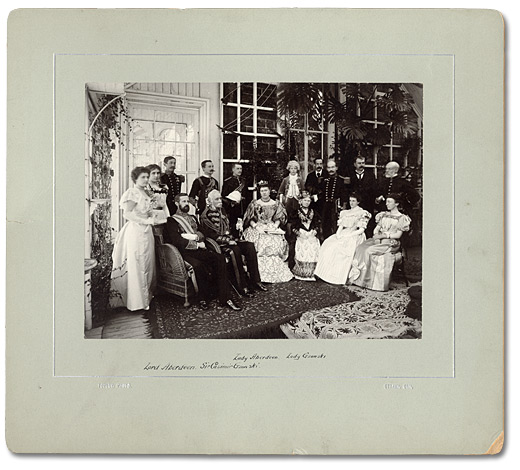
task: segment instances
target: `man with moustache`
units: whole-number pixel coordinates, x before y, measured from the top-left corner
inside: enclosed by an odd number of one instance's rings
[[[354,166],[354,170],[350,179],[350,189],[358,194],[361,198],[360,204],[364,209],[368,211],[373,215],[375,201],[374,201],[377,185],[375,177],[372,171],[367,171],[365,168],[365,156],[359,156],[355,159]]]
[[[239,218],[243,218],[245,210],[244,193],[246,186],[245,181],[242,175],[243,168],[241,163],[234,163],[232,167],[232,175],[224,180],[222,191],[223,201],[229,220],[231,234],[238,238],[238,232],[236,225]]]
[[[234,236],[230,233],[230,223],[223,207],[223,198],[218,190],[212,190],[208,196],[207,206],[201,216],[201,229],[205,236],[214,240],[218,243],[221,248],[223,253],[230,258],[235,274],[239,293],[248,297],[253,297],[252,290],[256,288],[263,291],[267,290],[261,282],[258,266],[257,254],[253,243],[245,241],[237,241]],[[242,255],[246,258],[247,272],[246,274],[242,260]]]
[[[163,175],[161,175],[161,183],[167,185],[168,189],[168,192],[166,201],[170,214],[175,213],[176,209],[175,201],[174,200],[175,196],[181,192],[182,186],[185,180],[185,176],[181,175],[177,175],[175,172],[176,165],[176,161],[175,157],[171,156],[166,156],[163,161],[165,170]]]
[[[388,196],[393,193],[399,195],[402,201],[402,208],[408,216],[410,215],[412,207],[420,200],[420,195],[412,185],[406,180],[398,176],[398,174],[400,167],[398,163],[393,160],[386,165],[385,170],[384,177],[378,182],[376,194],[376,212],[386,211],[385,201]]]
[[[201,215],[206,206],[207,195],[214,189],[219,189],[218,181],[211,176],[214,172],[214,163],[210,160],[204,160],[201,164],[203,174],[193,181],[189,196],[195,202],[197,209],[197,214]]]
[[[205,243],[205,237],[200,228],[195,217],[189,214],[189,197],[185,192],[175,195],[175,201],[178,211],[167,219],[167,231],[169,242],[178,248],[184,260],[188,262],[194,269],[199,289],[199,306],[206,311],[211,295],[211,286],[216,284],[218,291],[218,297],[221,305],[236,311],[242,310],[231,299],[231,294],[227,274],[226,260],[224,255],[208,250]]]
[[[336,162],[330,158],[327,163],[327,177],[323,179],[319,187],[320,191],[319,202],[321,199],[322,207],[321,215],[323,236],[326,239],[337,231],[338,209],[346,203],[347,199],[347,192],[344,179],[338,176]]]

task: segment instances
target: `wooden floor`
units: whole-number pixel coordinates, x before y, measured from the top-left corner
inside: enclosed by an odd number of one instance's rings
[[[148,339],[153,338],[151,326],[145,316],[144,311],[132,312],[125,310],[112,314],[106,321],[105,325],[85,332],[85,338],[92,339]]]

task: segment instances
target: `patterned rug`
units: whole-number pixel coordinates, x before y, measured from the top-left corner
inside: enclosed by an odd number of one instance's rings
[[[421,293],[420,282],[409,288],[402,283],[393,283],[388,292],[377,292],[354,286],[349,286],[350,292],[359,298],[359,300],[323,308],[316,308],[306,312],[301,317],[279,326],[289,339],[380,339],[387,338],[418,339],[422,337],[421,306]]]
[[[310,308],[319,309],[347,303],[356,297],[344,286],[334,286],[321,282],[309,282],[293,280],[286,283],[267,284],[268,292],[257,292],[254,298],[239,299],[243,310],[237,312],[219,306],[216,301],[211,302],[209,310],[202,310],[196,305],[186,308],[182,304],[182,299],[171,295],[160,295],[155,300],[155,312],[157,329],[156,336],[165,338],[285,338],[278,326],[299,317]]]

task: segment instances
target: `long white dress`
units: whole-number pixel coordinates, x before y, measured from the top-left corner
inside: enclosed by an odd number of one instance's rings
[[[152,208],[152,200],[137,188],[130,188],[121,197],[120,206],[129,201],[136,203],[131,215],[134,220],[128,220],[122,228],[116,239],[112,256],[113,264],[111,276],[111,287],[110,306],[115,307],[125,306],[129,311],[148,309],[155,289],[156,278],[155,252],[152,225],[144,223],[148,218],[147,212]]]
[[[342,285],[346,283],[357,246],[364,242],[366,238],[364,232],[371,215],[359,206],[349,210],[344,210],[340,212],[338,224],[344,228],[340,233],[340,235],[334,234],[325,240],[319,251],[317,266],[314,275],[329,283]],[[359,234],[359,229],[363,229]]]

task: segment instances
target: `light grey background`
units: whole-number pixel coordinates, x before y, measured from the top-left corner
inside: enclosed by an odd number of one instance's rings
[[[502,23],[497,13],[477,11],[449,12],[336,11],[320,12],[320,23],[325,25],[322,42],[302,35],[316,24],[317,12],[277,12],[264,23],[263,19],[270,12],[89,12],[18,12],[10,18],[8,174],[17,174],[27,168],[28,157],[40,154],[46,163],[39,172],[25,173],[28,188],[20,198],[16,187],[8,185],[9,253],[24,251],[24,260],[39,260],[29,271],[19,269],[19,260],[8,255],[8,443],[17,451],[200,452],[252,452],[291,453],[297,448],[309,453],[484,453],[502,429],[502,216]],[[385,390],[386,379],[289,378],[235,379],[132,379],[132,389],[98,389],[97,382],[118,383],[122,380],[52,378],[52,260],[52,170],[52,56],[58,52],[89,53],[149,53],[246,51],[300,53],[302,48],[314,53],[359,53],[454,54],[456,67],[455,78],[455,246],[456,288],[455,308],[457,376],[453,379],[407,379],[413,390]],[[60,329],[66,315],[74,318],[82,309],[73,288],[64,288],[62,271],[56,270],[57,356],[64,359],[63,367],[77,367],[67,359],[82,333],[82,322],[60,337]],[[57,225],[74,222],[74,198],[57,192]],[[56,230],[57,254],[74,261],[78,248],[61,238]],[[449,251],[440,243],[435,262],[425,275],[425,303],[427,274],[449,265]],[[111,376],[127,361],[136,361],[115,343],[117,362],[106,361]],[[443,120],[429,125],[425,85],[425,128],[444,141]],[[77,143],[69,139],[71,153],[58,157],[56,171],[70,172],[69,178],[76,178],[73,167],[58,167],[63,158],[84,158],[72,150]],[[103,365],[102,351],[94,351],[81,362]],[[83,96],[82,88],[66,90],[72,104]],[[198,32],[216,33],[210,42],[192,34],[195,24]],[[224,33],[232,26],[244,40],[238,42]],[[260,44],[251,40],[261,31],[271,33]],[[441,104],[452,103],[450,95],[439,94]],[[375,25],[374,34],[366,39],[364,30]],[[435,363],[444,351],[439,349],[429,362]],[[101,426],[110,432],[102,437],[96,430]],[[83,107],[77,110],[82,131]],[[67,432],[72,418],[77,432]],[[440,167],[447,157],[443,153],[438,156]],[[31,297],[19,291],[29,286]],[[57,121],[58,127],[77,125]],[[287,29],[288,24],[298,24],[299,29]],[[27,43],[38,44],[38,48],[27,48]],[[425,178],[434,173],[425,167]],[[57,90],[57,103],[64,90]],[[491,162],[484,172],[480,165]],[[102,81],[93,76],[86,81]],[[431,163],[425,151],[425,164]]]

